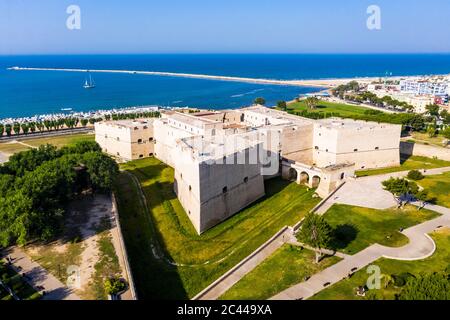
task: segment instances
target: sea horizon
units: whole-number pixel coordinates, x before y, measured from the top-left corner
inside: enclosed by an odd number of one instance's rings
[[[317,88],[258,84],[199,79],[165,77],[141,75],[109,74],[93,74],[96,84],[96,89],[88,90],[82,88],[86,75],[73,73],[34,71],[13,71],[5,69],[14,66],[28,67],[133,70],[199,74],[267,79],[292,80],[334,79],[366,77],[440,75],[450,74],[450,54],[443,53],[373,54],[342,54],[244,53],[222,54],[218,53],[188,54],[154,54],[118,54],[32,55],[0,56],[0,119],[32,116],[41,114],[60,113],[61,109],[70,108],[77,112],[81,112],[146,105],[216,109],[238,108],[251,104],[256,97],[264,97],[270,106],[281,100],[291,100],[298,96],[321,90]]]

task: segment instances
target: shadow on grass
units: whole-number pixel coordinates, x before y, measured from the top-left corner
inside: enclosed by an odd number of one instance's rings
[[[178,299],[185,300],[189,298],[179,274],[177,268],[168,264],[159,255],[164,256],[171,260],[171,256],[165,247],[161,235],[155,226],[151,213],[146,211],[142,205],[139,193],[130,177],[125,173],[121,173],[116,184],[116,194],[120,221],[130,263],[139,299],[155,300],[156,299]],[[149,195],[153,201],[148,203],[150,211],[155,206],[162,202],[157,195],[152,196],[152,192],[156,190],[154,184],[143,188],[145,193],[149,192]],[[156,243],[162,244],[158,248],[154,248]],[[142,174],[142,171],[136,173],[134,169],[131,173]],[[158,253],[159,250],[163,251]]]
[[[338,225],[333,231],[332,236],[332,240],[333,238],[331,245],[334,250],[338,250],[345,249],[349,244],[355,240],[359,231],[358,230],[354,225],[348,224],[341,224],[343,225]]]

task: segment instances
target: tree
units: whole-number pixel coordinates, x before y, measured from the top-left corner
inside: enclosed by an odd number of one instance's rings
[[[431,273],[429,274],[422,274],[415,277],[409,278],[406,284],[398,296],[398,300],[450,300],[450,278],[448,274],[444,273]]]
[[[254,100],[254,104],[259,105],[263,105],[263,107],[266,103],[266,100],[262,97],[258,97]]]
[[[445,120],[449,115],[450,117],[450,113],[445,109],[443,109],[440,113],[440,115],[439,113],[441,119],[445,122]]]
[[[416,183],[400,178],[391,178],[390,179],[382,182],[382,184],[386,190],[392,193],[400,207],[403,203],[404,198],[408,202],[410,198],[419,191],[419,189]]]
[[[81,123],[83,127],[86,127],[89,121],[88,119],[83,119],[85,118],[81,119]]]
[[[427,133],[430,138],[435,137],[437,135],[437,131],[436,126],[433,122],[433,124],[430,124],[427,128]]]
[[[318,264],[322,255],[321,249],[329,246],[331,241],[332,229],[322,216],[312,213],[308,213],[305,218],[303,222],[302,226],[297,236],[298,240],[303,243],[317,249],[315,262]]]
[[[82,163],[86,166],[93,189],[101,191],[109,191],[112,187],[115,180],[119,172],[118,166],[116,162],[105,154],[98,152],[88,152],[83,155]]]
[[[425,124],[424,118],[420,115],[418,114],[414,114],[410,119],[409,118],[405,124],[408,125],[415,131],[420,131],[424,128]]]
[[[16,135],[18,135],[20,133],[21,127],[19,123],[14,123],[13,126],[13,130]]]
[[[12,126],[10,124],[6,124],[5,127],[5,131],[8,137],[11,136]]]
[[[29,127],[27,123],[23,123],[22,125],[21,123],[21,127],[22,131],[25,135],[28,134],[29,130]]]
[[[409,179],[417,181],[424,179],[424,176],[420,171],[416,170],[411,170],[411,172],[410,170],[407,176],[408,178]]]
[[[106,279],[104,283],[105,292],[110,295],[116,295],[121,292],[125,290],[126,286],[126,284],[123,280],[118,277],[113,277]]]
[[[439,115],[440,106],[436,104],[431,104],[426,106],[427,113],[431,116],[438,117]]]
[[[442,134],[445,138],[450,140],[450,126],[448,127],[442,131]]]
[[[4,133],[5,129],[3,124],[0,124],[0,137],[2,137]]]
[[[307,99],[306,97],[305,104],[307,105],[308,109],[315,109],[317,106],[319,102],[319,99],[316,97],[308,97]]]
[[[286,101],[281,100],[277,102],[277,108],[278,108],[283,111],[286,111],[287,107],[287,105]]]
[[[421,203],[421,207],[418,209],[420,210],[424,208],[426,204],[427,203],[436,201],[435,200],[435,198],[431,197],[428,190],[424,189],[417,191],[414,195],[415,199]]]

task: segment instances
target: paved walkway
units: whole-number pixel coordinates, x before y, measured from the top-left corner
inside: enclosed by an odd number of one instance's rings
[[[417,260],[421,260],[430,257],[435,251],[436,247],[434,242],[428,234],[441,227],[445,226],[450,227],[450,209],[434,205],[427,205],[426,209],[435,211],[443,215],[442,216],[404,230],[403,234],[409,238],[409,244],[400,248],[391,248],[375,244],[356,254],[348,257],[334,265],[312,276],[308,281],[295,285],[271,298],[273,300],[289,300],[306,299],[311,297],[325,288],[346,278],[353,268],[357,268],[358,270],[368,265],[374,261],[382,257],[399,260],[406,260],[410,261]]]
[[[67,287],[59,281],[59,280],[49,273],[37,263],[33,261],[19,248],[14,247],[1,253],[5,256],[10,256],[13,261],[13,267],[19,274],[26,273],[28,283],[36,289],[43,287],[40,291],[45,290],[47,294],[42,297],[43,300],[80,300],[80,298]]]
[[[402,171],[380,175],[363,177],[355,179],[350,179],[329,199],[317,211],[318,214],[324,214],[332,205],[336,203],[382,210],[396,206],[397,203],[391,193],[383,189],[382,182],[390,178],[391,177],[398,178],[407,176],[409,171]],[[419,170],[425,175],[437,175],[450,171],[450,167],[444,167],[446,168],[441,168],[425,170]]]

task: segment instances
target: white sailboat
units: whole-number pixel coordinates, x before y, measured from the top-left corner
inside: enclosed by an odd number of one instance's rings
[[[85,89],[90,89],[95,88],[95,84],[93,80],[92,79],[91,75],[89,73],[89,82],[86,78],[85,83],[83,86]]]

